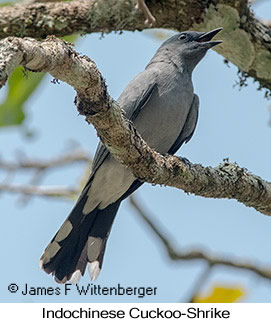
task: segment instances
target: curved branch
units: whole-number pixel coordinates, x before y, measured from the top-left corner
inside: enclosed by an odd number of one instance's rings
[[[199,164],[193,164],[186,160],[184,161],[175,156],[164,156],[151,149],[141,137],[130,121],[123,116],[123,112],[107,92],[105,83],[94,62],[85,56],[81,56],[65,41],[51,37],[42,42],[31,39],[8,38],[0,42],[0,86],[4,84],[15,67],[20,64],[31,71],[47,71],[54,77],[71,85],[77,92],[75,103],[80,114],[85,116],[87,122],[94,125],[101,139],[117,160],[129,167],[135,177],[150,183],[175,187],[200,196],[212,198],[224,198],[235,199],[247,206],[252,207],[263,214],[271,215],[271,183],[264,180],[257,176],[250,173],[245,169],[226,161],[215,168],[205,167]]]
[[[175,261],[203,260],[207,263],[209,268],[216,266],[224,266],[251,271],[261,277],[266,279],[271,280],[271,269],[269,268],[264,269],[252,263],[244,261],[237,260],[229,260],[225,258],[212,255],[209,253],[197,250],[193,250],[186,252],[182,252],[174,247],[169,238],[161,232],[161,231],[149,215],[146,215],[145,211],[142,210],[139,205],[136,201],[132,195],[129,199],[131,205],[135,208],[137,212],[140,216],[145,222],[148,226],[159,239],[163,244],[170,258]],[[208,267],[207,270],[208,273]]]
[[[234,64],[243,72],[245,77],[250,76],[260,83],[260,86],[271,90],[271,28],[257,20],[251,11],[247,0],[236,1],[232,0],[216,0],[212,1],[192,0],[172,1],[162,0],[147,2],[148,10],[156,19],[152,27],[173,29],[181,31],[186,29],[207,30],[222,26],[225,32],[221,35],[224,43],[216,50]],[[136,0],[76,0],[71,2],[36,3],[28,5],[14,5],[0,8],[0,38],[11,36],[44,38],[48,35],[64,36],[76,33],[82,34],[96,32],[108,33],[112,31],[133,30],[142,30],[148,28],[145,23],[145,16],[142,10],[135,8]]]

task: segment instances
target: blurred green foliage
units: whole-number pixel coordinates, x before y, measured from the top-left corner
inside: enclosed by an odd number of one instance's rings
[[[26,116],[25,107],[26,102],[29,98],[34,92],[41,82],[45,74],[43,73],[29,72],[25,70],[20,66],[14,70],[12,74],[9,78],[7,84],[8,89],[7,94],[4,100],[0,105],[0,127],[15,126],[21,125],[25,119]],[[72,44],[78,37],[78,35],[71,35],[63,38]]]
[[[0,106],[0,127],[19,125],[23,122],[25,118],[24,105],[27,100],[37,87],[44,76],[44,73],[28,73],[26,74],[21,66],[18,66],[14,71],[10,77],[8,81],[8,92],[6,97],[4,101]]]

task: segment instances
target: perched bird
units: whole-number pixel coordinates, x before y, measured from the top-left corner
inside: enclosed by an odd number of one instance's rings
[[[218,28],[209,32],[203,32],[187,31],[173,36],[164,42],[144,70],[130,82],[118,99],[119,106],[125,111],[126,117],[132,121],[144,140],[148,143],[150,147],[163,154],[165,153],[174,154],[184,142],[188,142],[194,133],[198,116],[199,98],[194,92],[191,77],[193,70],[209,49],[222,42],[211,40],[222,28]],[[45,250],[41,258],[40,265],[45,272],[54,276],[57,282],[62,283],[69,281],[73,283],[77,282],[84,273],[87,265],[91,280],[95,280],[99,275],[103,260],[107,240],[115,217],[121,202],[124,199],[142,185],[141,181],[134,177],[128,168],[116,161],[101,142],[96,152],[90,177],[70,214]]]

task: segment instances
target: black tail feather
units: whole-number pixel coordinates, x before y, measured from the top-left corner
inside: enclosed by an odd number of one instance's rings
[[[43,262],[43,259],[46,259],[46,249],[41,259],[44,271],[55,276],[56,282],[64,283],[72,278],[73,273],[79,270],[81,275],[84,275],[87,263],[91,263],[97,260],[99,264],[99,268],[101,268],[107,240],[115,217],[121,201],[116,202],[101,210],[97,207],[87,215],[81,213],[86,202],[87,195],[86,197],[80,199],[66,221],[70,221],[72,225],[72,229],[66,238],[59,242],[57,242],[60,248],[56,254],[47,262]],[[55,241],[57,233],[52,240],[51,243]],[[91,237],[91,244],[89,241],[89,237]],[[95,240],[100,242],[95,244]]]
[[[103,209],[95,208],[88,214],[84,214],[83,211],[88,198],[88,193],[91,183],[88,183],[80,196],[78,201],[63,225],[66,224],[66,228],[62,226],[51,241],[41,258],[41,267],[45,272],[54,276],[56,281],[60,283],[64,283],[69,280],[73,280],[73,275],[79,278],[84,275],[87,264],[90,264],[89,268],[91,279],[96,279],[102,266],[107,240],[110,233],[113,222],[121,202],[125,198],[129,195],[142,184],[140,181],[136,180],[125,194],[120,199]],[[65,232],[61,236],[61,230]]]

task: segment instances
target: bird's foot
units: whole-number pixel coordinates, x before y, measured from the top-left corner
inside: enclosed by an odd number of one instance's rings
[[[186,158],[179,156],[177,156],[179,160],[187,166],[190,166],[191,165],[190,161]]]

